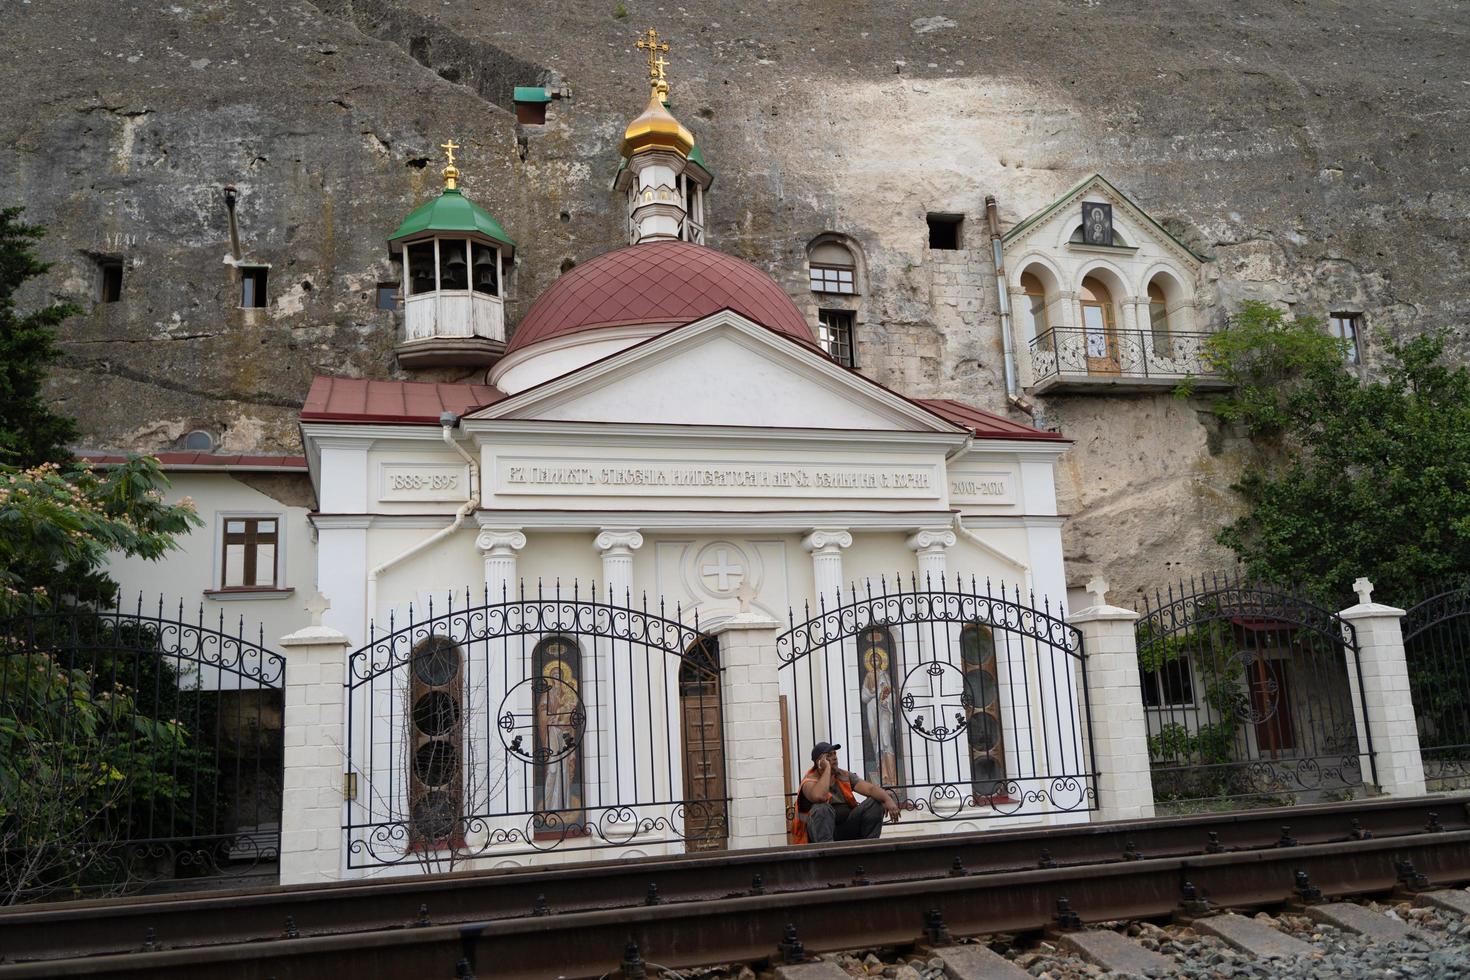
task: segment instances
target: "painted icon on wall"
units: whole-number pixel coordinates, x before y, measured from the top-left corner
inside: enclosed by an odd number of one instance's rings
[[[864,777],[888,788],[899,786],[897,713],[896,708],[896,668],[893,636],[887,628],[876,627],[863,632],[858,639],[858,654],[861,684]]]
[[[1111,205],[1106,203],[1084,202],[1082,206],[1083,216],[1083,239],[1086,244],[1109,246],[1113,245],[1113,222]]]

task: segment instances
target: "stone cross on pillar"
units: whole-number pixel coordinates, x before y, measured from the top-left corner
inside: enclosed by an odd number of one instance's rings
[[[310,616],[310,625],[314,627],[321,627],[324,614],[331,608],[331,603],[320,591],[316,591],[304,604],[304,608]]]
[[[1369,605],[1372,601],[1372,596],[1373,586],[1370,580],[1365,577],[1359,577],[1354,582],[1352,587],[1358,597],[1359,603],[1363,605]]]
[[[1084,585],[1085,590],[1093,599],[1092,605],[1098,607],[1107,606],[1106,595],[1109,590],[1109,582],[1100,576],[1095,576]]]

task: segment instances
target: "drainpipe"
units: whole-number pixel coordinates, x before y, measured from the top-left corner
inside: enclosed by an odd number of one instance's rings
[[[467,499],[458,507],[451,524],[369,571],[367,579],[367,615],[370,623],[375,617],[378,579],[383,572],[452,535],[462,527],[466,518],[479,507],[479,467],[473,456],[466,452],[455,437],[454,433],[459,418],[450,412],[443,412],[440,417],[444,442],[458,453],[467,463],[470,475]]]
[[[1005,382],[1008,402],[1028,414],[1032,414],[1030,404],[1020,397],[1018,392],[1012,334],[1012,319],[1008,288],[1003,259],[1003,248],[996,197],[987,194],[985,201],[987,220],[991,236],[992,254],[996,277],[1003,346]]]
[[[236,217],[236,205],[238,198],[238,191],[234,185],[225,185],[223,189],[224,200],[227,209],[229,237],[232,258],[238,264],[242,257]]]

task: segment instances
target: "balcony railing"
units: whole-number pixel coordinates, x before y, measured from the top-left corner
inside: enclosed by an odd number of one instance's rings
[[[1207,332],[1117,330],[1104,332],[1075,327],[1054,327],[1032,339],[1029,346],[1033,388],[1050,388],[1062,385],[1132,384],[1142,387],[1163,386],[1191,378],[1215,388],[1225,383],[1206,355]]]

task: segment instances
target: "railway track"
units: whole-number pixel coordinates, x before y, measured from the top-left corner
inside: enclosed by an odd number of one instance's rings
[[[346,973],[369,977],[455,977],[455,966],[495,977],[599,976],[617,969],[631,939],[647,959],[673,967],[762,959],[794,939],[811,952],[918,941],[937,928],[959,935],[1033,931],[1057,925],[1059,900],[1082,922],[1168,917],[1186,900],[1186,884],[1222,907],[1264,907],[1290,902],[1305,881],[1328,897],[1384,893],[1404,884],[1405,861],[1436,886],[1470,880],[1470,796],[1455,796],[923,838],[458,875],[33,907],[0,914],[1,977],[38,976],[299,978]]]

